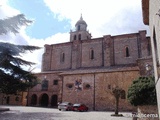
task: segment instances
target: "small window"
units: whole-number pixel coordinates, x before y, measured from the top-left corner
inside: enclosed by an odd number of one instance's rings
[[[90,84],[86,84],[85,87],[85,89],[90,89],[91,88]]]
[[[68,88],[72,88],[73,86],[74,85],[70,84],[69,83]]]
[[[94,51],[95,50],[91,49],[90,54],[90,59],[94,59]]]
[[[53,85],[58,85],[58,80],[53,80]]]
[[[88,83],[83,83],[83,89],[87,90],[91,89],[91,85]]]
[[[73,88],[73,84],[72,83],[68,83],[67,85],[66,83],[66,87],[69,89]]]
[[[129,57],[130,56],[129,52],[129,48],[127,46],[125,50],[126,54],[126,57]]]
[[[81,34],[79,34],[78,39],[81,40]]]

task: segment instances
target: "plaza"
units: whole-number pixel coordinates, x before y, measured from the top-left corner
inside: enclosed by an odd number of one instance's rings
[[[125,112],[119,114],[123,114],[123,117],[114,117],[110,115],[115,113],[114,112],[96,111],[81,112],[65,111],[60,111],[56,108],[51,108],[33,107],[15,106],[0,106],[2,108],[7,108],[11,109],[9,111],[1,112],[0,113],[0,120],[132,120],[132,114],[128,112],[129,113]]]

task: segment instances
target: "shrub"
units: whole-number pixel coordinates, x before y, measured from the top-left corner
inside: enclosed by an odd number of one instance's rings
[[[157,104],[156,94],[155,85],[154,77],[139,77],[138,79],[134,80],[132,84],[131,85],[128,90],[128,94],[127,97],[130,103],[135,106],[142,105],[153,105]]]

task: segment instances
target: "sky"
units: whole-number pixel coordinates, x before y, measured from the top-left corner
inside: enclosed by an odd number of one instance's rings
[[[30,69],[33,69],[33,72],[41,72],[41,65],[42,55],[44,50],[43,48],[45,44],[55,44],[60,43],[69,42],[69,36],[70,38],[69,32],[75,28],[75,23],[80,19],[81,13],[83,18],[86,22],[88,26],[87,28],[92,35],[92,38],[96,38],[101,37],[104,35],[109,35],[113,36],[122,34],[135,33],[141,30],[147,30],[147,36],[149,36],[149,27],[143,24],[141,0],[91,0],[33,0],[0,0],[0,19],[4,19],[10,17],[20,14],[24,14],[26,18],[33,21],[31,25],[26,27],[24,26],[20,29],[19,34],[8,33],[8,34],[0,36],[0,41],[5,42],[9,42],[14,44],[25,45],[34,45],[42,47],[42,49],[34,51],[33,53],[28,53],[23,55],[23,59],[37,63],[30,68]],[[25,69],[29,69],[29,68],[25,68]]]

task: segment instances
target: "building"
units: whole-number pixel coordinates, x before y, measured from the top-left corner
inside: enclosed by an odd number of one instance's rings
[[[0,94],[0,105],[19,105],[26,106],[27,104],[27,92],[19,92],[18,94],[14,95],[9,95],[1,93]]]
[[[117,87],[124,89],[120,99],[119,106],[120,110],[126,111],[135,109],[128,102],[126,98],[128,88],[131,84],[133,80],[141,75],[143,75],[147,72],[145,68],[146,64],[152,64],[150,44],[150,38],[146,36],[146,31],[140,31],[137,33],[133,33],[113,36],[109,35],[105,35],[102,37],[96,38],[92,38],[91,34],[87,30],[87,24],[81,16],[75,25],[76,29],[75,31],[70,31],[70,42],[63,43],[59,44],[45,45],[45,49],[44,53],[42,57],[42,71],[36,74],[41,81],[41,83],[29,90],[28,97],[28,101],[29,105],[36,106],[48,106],[52,107],[57,106],[57,102],[68,101],[74,103],[83,103],[88,106],[90,110],[114,110],[115,104],[115,99],[112,94],[112,90]]]
[[[155,81],[157,96],[158,108],[159,112],[157,113],[160,113],[160,83],[160,60],[159,62],[160,58],[160,29],[159,31],[160,25],[160,6],[159,8],[160,4],[160,1],[158,0],[142,0],[142,6],[143,16],[143,20],[145,25],[149,25],[150,30],[151,42],[153,58],[153,66],[155,66],[151,69],[154,71]]]

